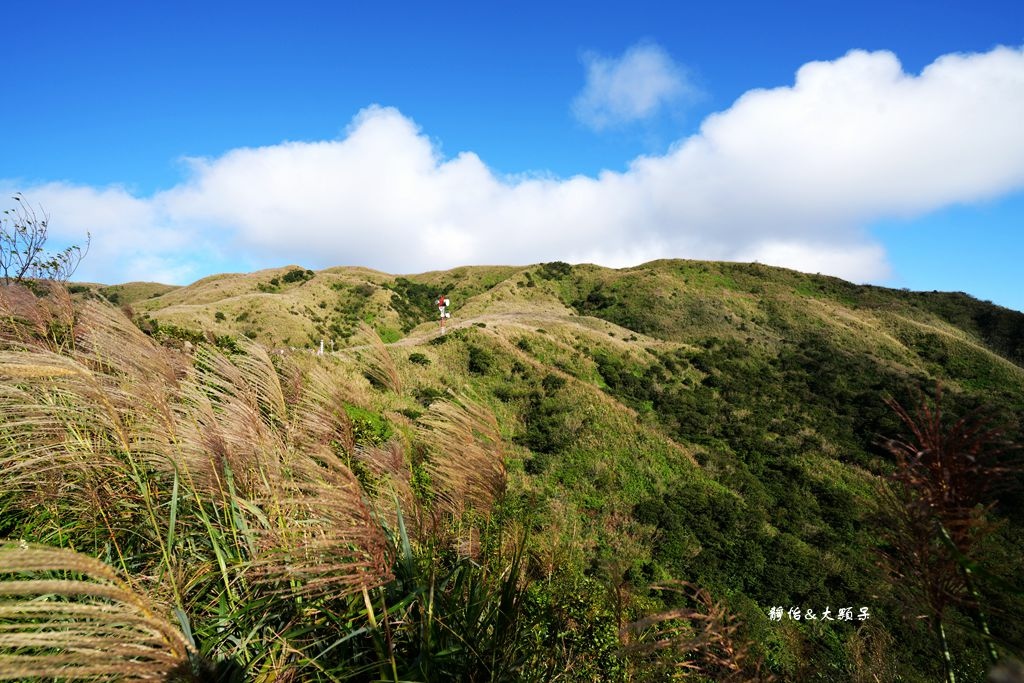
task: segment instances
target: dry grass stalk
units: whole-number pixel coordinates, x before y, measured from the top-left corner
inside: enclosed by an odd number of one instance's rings
[[[29,345],[36,348],[57,351],[73,344],[73,332],[75,328],[75,312],[73,303],[66,288],[50,284],[48,296],[38,297],[28,287],[18,284],[0,286],[0,342],[13,342]]]
[[[366,354],[360,356],[360,363],[365,375],[374,383],[398,394],[402,394],[402,382],[397,366],[388,349],[374,328],[362,321],[359,327],[360,335],[368,347]]]
[[[243,354],[227,358],[212,348],[202,347],[196,352],[197,370],[185,384],[186,411],[190,427],[182,444],[194,469],[220,488],[225,470],[232,471],[235,483],[234,495],[245,500],[243,507],[258,506],[263,516],[250,519],[258,549],[252,563],[255,575],[291,594],[334,596],[383,583],[390,569],[383,534],[367,506],[359,482],[336,452],[336,439],[351,439],[351,426],[326,373],[318,373],[302,387],[298,402],[289,415],[284,393],[270,359],[261,348],[246,344]]]
[[[261,550],[254,563],[259,575],[272,582],[278,582],[283,592],[310,596],[335,597],[380,585],[390,578],[390,560],[386,539],[363,498],[363,492],[357,479],[337,456],[326,449],[314,454],[294,454],[283,469],[286,474],[277,482],[270,501],[260,501],[280,512],[275,525],[259,533]]]
[[[895,639],[888,630],[869,620],[862,623],[855,632],[846,640],[845,649],[850,659],[850,683],[891,683],[897,679],[899,675],[893,654],[893,649],[896,644]]]
[[[80,368],[54,363],[42,363],[35,359],[31,359],[25,356],[0,352],[0,380],[11,380],[40,379],[54,377],[63,377],[75,375],[81,372]]]
[[[890,487],[879,484],[876,488],[876,493],[885,517],[884,534],[887,544],[883,551],[886,567],[895,583],[901,590],[913,592],[924,601],[933,619],[941,621],[950,603],[962,603],[968,596],[961,569],[937,536],[934,517],[926,497],[916,495],[909,497],[898,494]],[[905,603],[905,619],[912,620],[918,617],[917,600]]]
[[[345,409],[345,404],[351,400],[344,383],[338,381],[321,366],[314,366],[307,374],[305,382],[300,382],[292,391],[293,416],[292,423],[295,429],[299,447],[312,448],[327,447],[338,449],[350,454],[355,451],[355,439],[351,420]]]
[[[1019,465],[1010,457],[1016,449],[1004,439],[1004,432],[977,411],[952,422],[943,415],[941,386],[933,403],[923,399],[912,413],[891,399],[887,402],[908,429],[909,438],[885,440],[884,445],[897,461],[887,485],[878,485],[888,544],[882,553],[891,573],[902,580],[898,584],[902,589],[914,591],[923,599],[943,659],[947,680],[954,680],[954,668],[945,626],[945,612],[952,603],[968,608],[973,615],[977,630],[985,636],[991,662],[998,660],[981,597],[969,568],[956,557],[977,558],[980,545],[999,528],[991,514],[1001,488],[1009,486]]]
[[[182,384],[176,410],[176,420],[178,431],[176,464],[186,470],[191,480],[204,494],[219,497],[228,495],[226,478],[229,472],[233,478],[236,495],[247,498],[267,496],[268,480],[279,478],[281,460],[288,449],[285,422],[287,415],[283,397],[268,357],[258,349],[248,349],[245,355],[230,359],[212,347],[203,345],[196,350],[194,367]]]
[[[394,529],[397,524],[397,511],[395,507],[395,498],[407,518],[407,522],[412,521],[413,528],[418,528],[419,520],[419,506],[412,488],[412,472],[402,442],[396,438],[381,446],[360,446],[355,448],[353,452],[355,459],[364,465],[379,482],[374,493],[375,507]]]
[[[5,418],[0,428],[0,491],[29,493],[43,489],[61,490],[68,494],[86,479],[106,479],[124,474],[126,463],[115,455],[123,447],[124,427],[116,410],[104,409],[96,404],[98,388],[96,380],[89,370],[71,360],[60,358],[43,351],[24,351],[15,362],[7,365],[32,366],[40,365],[62,368],[64,372],[20,377],[17,382],[0,384],[0,410]],[[4,352],[6,358],[13,352]]]
[[[160,385],[172,384],[183,368],[172,360],[179,356],[156,344],[148,337],[120,311],[94,301],[86,301],[79,306],[74,357],[98,372],[113,376],[120,376],[133,381],[146,381]]]
[[[437,496],[442,506],[453,514],[459,515],[468,508],[483,513],[489,511],[493,504],[505,491],[506,481],[503,446],[497,421],[492,412],[479,402],[467,397],[454,401],[436,401],[422,418],[421,438],[430,445],[432,456],[428,463],[427,468],[434,483]]]
[[[160,609],[129,588],[112,569],[100,561],[75,552],[25,544],[0,546],[0,621],[4,626],[0,633],[0,680],[20,680],[37,678],[131,680],[166,680],[169,676],[189,671],[190,646],[179,630],[159,615]],[[85,577],[81,579],[45,578],[55,573]]]
[[[1014,468],[1006,457],[1012,448],[1004,439],[1004,430],[991,426],[989,420],[975,412],[950,424],[943,414],[941,387],[933,405],[923,400],[912,413],[891,399],[887,402],[910,432],[910,439],[889,439],[884,444],[898,461],[893,480],[919,493],[932,511],[954,527],[967,520],[978,505],[992,506],[994,498]]]
[[[139,468],[145,463],[160,463],[168,470],[168,440],[174,432],[171,410],[175,373],[165,354],[118,312],[88,301],[76,311],[75,341],[55,353],[45,344],[7,342],[0,361],[7,368],[50,368],[50,371],[17,372],[16,381],[0,384],[0,406],[7,418],[0,427],[0,468],[4,473],[0,491],[16,494],[15,504],[27,510],[39,502],[52,510],[59,506],[65,519],[76,518],[87,527],[102,528],[115,544],[117,534],[131,534],[134,524],[125,517],[127,506],[138,503],[141,481]]]
[[[231,554],[233,563],[255,554],[255,535],[265,542],[258,563],[265,574],[310,581],[300,590],[317,592],[332,586],[378,585],[387,574],[381,530],[366,507],[358,482],[328,448],[330,436],[344,426],[322,414],[290,420],[283,390],[268,355],[257,345],[245,344],[242,353],[230,357],[202,344],[188,367],[178,362],[181,355],[156,345],[115,310],[87,302],[82,308],[74,342],[60,354],[20,341],[0,342],[3,368],[23,368],[16,381],[0,383],[0,405],[5,417],[0,428],[0,493],[7,492],[24,510],[41,501],[60,508],[64,522],[87,530],[104,529],[120,555],[119,536],[171,542],[173,525],[166,517],[170,508],[171,477],[180,478],[181,498],[191,497],[193,509],[209,509],[208,534],[223,536],[214,542],[242,543]],[[184,568],[175,548],[151,548],[177,580],[195,573]],[[177,519],[178,531],[184,525],[199,526],[199,519]],[[150,534],[140,536],[135,530],[140,523],[150,528]],[[26,299],[17,305],[35,311]],[[211,521],[226,528],[209,528]]]
[[[289,417],[283,393],[269,357],[258,348],[247,348],[242,356],[228,358],[205,346],[196,352],[198,371],[185,382],[182,420],[190,426],[183,431],[182,450],[195,476],[228,504],[251,511],[255,505],[261,515],[247,514],[252,536],[256,539],[251,574],[275,589],[291,594],[335,596],[384,582],[389,569],[382,532],[367,507],[358,481],[332,450],[331,436],[342,428],[340,415],[328,411],[319,395],[305,395],[293,416]],[[227,472],[233,475],[233,491],[225,490]]]
[[[47,442],[51,450],[60,450],[61,442],[48,442],[38,430],[74,435],[77,441],[109,442],[110,449],[125,452],[137,450],[137,440],[147,433],[165,435],[169,421],[168,383],[173,383],[174,371],[162,350],[156,347],[120,314],[88,301],[77,316],[75,345],[58,354],[38,346],[8,343],[1,363],[15,377],[20,395],[14,409],[27,422],[7,425],[17,428],[32,427],[33,436],[26,441],[34,447]],[[59,462],[59,453],[50,453]]]
[[[729,682],[774,680],[772,676],[761,671],[763,663],[750,653],[750,644],[738,639],[739,624],[724,606],[714,601],[706,590],[685,582],[676,582],[668,585],[652,586],[656,590],[668,590],[682,594],[696,606],[675,608],[643,618],[626,626],[620,634],[626,645],[624,649],[629,654],[642,657],[670,650],[676,654],[675,667],[697,673],[717,681]]]
[[[405,449],[400,440],[393,439],[381,446],[356,446],[353,452],[356,460],[364,464],[373,474],[384,477],[408,478],[409,470],[405,455]]]

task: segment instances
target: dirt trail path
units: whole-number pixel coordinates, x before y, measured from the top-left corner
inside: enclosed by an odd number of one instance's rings
[[[575,320],[570,315],[533,312],[527,313],[505,312],[488,314],[458,320],[454,324],[450,322],[445,326],[448,332],[459,329],[473,326],[477,323],[493,324],[498,323],[534,330],[538,323],[564,323]],[[439,335],[439,327],[435,326],[432,330],[426,330],[412,334],[391,344],[395,346],[408,346],[420,344]]]
[[[509,312],[487,314],[461,319],[455,322],[449,321],[446,325],[446,332],[473,326],[477,323],[510,325],[524,329],[535,330],[539,324],[578,322],[580,318],[564,314],[558,314],[539,312],[529,312],[523,313]],[[439,325],[435,323],[432,327],[415,331],[409,335],[386,345],[390,347],[406,347],[422,345],[439,336]],[[341,348],[334,352],[336,355],[369,348],[369,343]]]

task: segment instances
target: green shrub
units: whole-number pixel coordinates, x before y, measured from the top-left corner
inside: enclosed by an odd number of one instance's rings
[[[548,280],[553,280],[562,278],[572,273],[572,266],[564,262],[557,261],[542,264],[538,270],[537,275],[542,278]]]
[[[384,326],[382,326],[376,329],[376,330],[381,339],[382,342],[386,344],[391,344],[401,339],[401,332],[392,328]]]
[[[418,387],[413,390],[413,395],[419,403],[425,407],[429,407],[431,403],[445,396],[445,392],[429,387]]]
[[[423,366],[427,366],[431,364],[430,359],[424,354],[420,352],[414,352],[409,355],[409,361],[415,364]]]
[[[311,270],[306,270],[300,268],[296,269],[293,269],[289,271],[281,278],[284,283],[288,283],[303,282],[307,281],[315,276],[315,273]]]
[[[474,345],[469,345],[468,350],[469,354],[468,359],[468,369],[471,374],[484,375],[489,374],[495,363],[495,358],[492,352],[485,348]]]
[[[353,436],[357,444],[370,445],[381,445],[387,442],[393,434],[393,428],[385,418],[374,412],[352,405],[345,405],[345,411],[352,424]]]
[[[626,681],[626,661],[621,657],[617,623],[607,599],[607,588],[596,580],[588,577],[569,574],[560,574],[548,581],[533,583],[528,586],[522,608],[523,620],[528,628],[522,630],[529,643],[525,650],[532,655],[525,669],[533,675],[532,680],[553,680],[567,670],[573,670],[573,681]],[[549,653],[558,653],[553,658]]]
[[[563,377],[549,373],[542,379],[542,385],[546,393],[550,395],[556,392],[566,384],[566,380]]]
[[[526,428],[524,432],[514,440],[534,452],[544,454],[552,454],[560,452],[572,443],[574,436],[565,424],[568,408],[564,401],[548,397],[539,391],[532,391],[527,397],[528,405],[524,413]],[[537,460],[536,467],[546,464],[546,459]]]
[[[377,289],[375,286],[369,283],[362,283],[353,287],[352,291],[357,297],[367,298],[371,297]]]
[[[453,286],[447,282],[440,285],[428,285],[415,282],[405,278],[399,277],[393,283],[383,285],[392,291],[391,306],[399,314],[402,330],[407,332],[420,323],[437,318],[438,312],[435,302],[438,295],[442,293],[449,293]]]

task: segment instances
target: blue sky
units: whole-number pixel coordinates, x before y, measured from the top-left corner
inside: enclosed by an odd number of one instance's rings
[[[78,277],[109,282],[146,279],[185,283],[207,274],[297,263],[311,268],[362,264],[391,272],[415,272],[467,263],[524,263],[557,259],[621,266],[659,257],[755,260],[890,286],[963,291],[1022,311],[1024,290],[1017,275],[1024,245],[1024,4],[992,3],[684,3],[381,3],[355,9],[339,3],[87,3],[42,1],[7,6],[0,55],[8,79],[6,103],[0,110],[0,192],[20,192],[49,211],[56,240],[95,236]]]

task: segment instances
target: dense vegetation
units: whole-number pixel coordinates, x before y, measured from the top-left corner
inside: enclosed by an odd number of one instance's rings
[[[980,680],[996,660],[1024,650],[1024,588],[1018,576],[1024,543],[1019,443],[1024,402],[1024,316],[959,294],[900,292],[754,265],[664,261],[619,271],[557,263],[524,268],[479,268],[396,278],[376,273],[285,269],[266,275],[213,278],[182,289],[137,297],[130,285],[40,296],[13,286],[0,294],[2,402],[0,508],[0,572],[15,597],[0,614],[11,644],[0,647],[0,672],[73,657],[52,646],[104,614],[96,640],[73,650],[75,667],[100,667],[107,647],[127,673],[138,664],[195,680],[553,680],[754,680]],[[279,301],[317,326],[339,325],[339,354],[269,353],[297,323],[267,316]],[[775,607],[821,611],[868,607],[870,618],[832,621],[769,617]],[[453,332],[437,337],[433,299],[443,291],[457,303]],[[101,298],[106,291],[134,303],[137,326]],[[131,638],[148,648],[133,654],[124,648]]]

